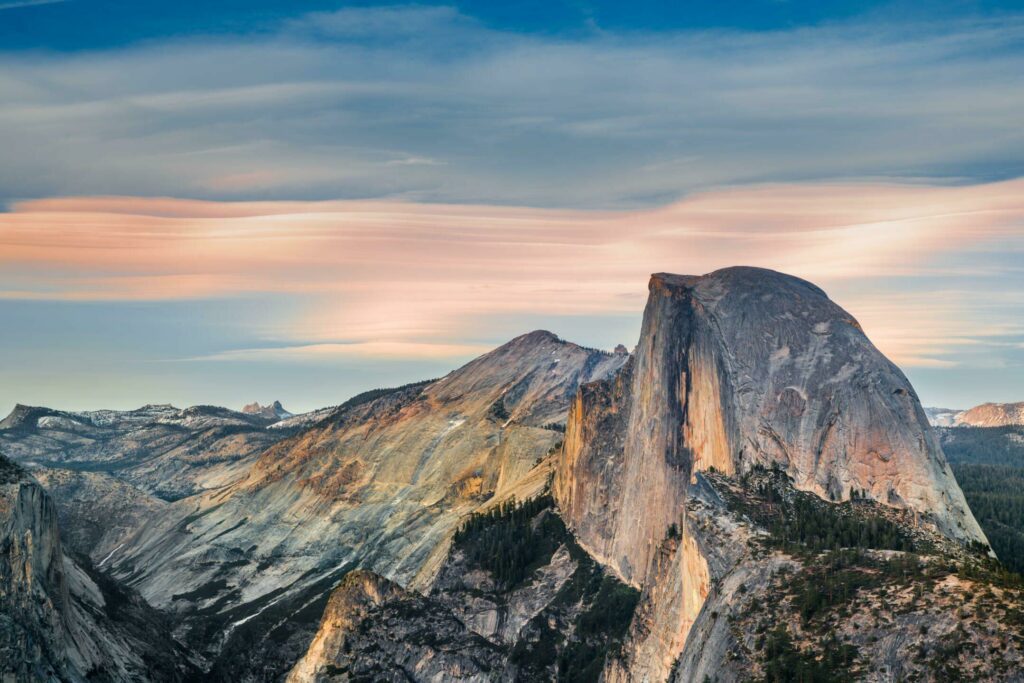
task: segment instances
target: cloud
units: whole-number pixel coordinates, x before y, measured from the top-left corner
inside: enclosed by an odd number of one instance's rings
[[[369,360],[448,360],[463,361],[490,351],[492,346],[480,344],[456,344],[397,342],[363,342],[359,343],[326,343],[279,347],[236,349],[198,357],[182,359],[188,361],[207,361],[211,362],[232,361],[258,362],[273,361],[324,363],[334,360],[350,360],[354,359]]]
[[[398,198],[422,201],[583,208],[634,208],[661,205],[692,192],[727,185],[815,180],[928,178],[960,183],[986,181],[1019,173],[1024,137],[1021,127],[1024,19],[1007,15],[998,22],[962,21],[889,26],[865,21],[772,32],[591,33],[572,38],[526,36],[493,30],[450,8],[407,6],[312,14],[268,33],[171,40],[109,50],[54,54],[0,53],[0,184],[7,199],[61,195],[170,195],[214,199]]]
[[[19,0],[12,2],[0,2],[0,11],[14,9],[62,3],[68,0]]]
[[[965,362],[985,340],[1021,340],[1022,297],[1009,295],[1024,285],[1024,180],[961,187],[882,184],[778,184],[706,191],[662,208],[626,211],[596,211],[378,201],[299,201],[233,202],[117,197],[73,197],[19,202],[0,218],[0,298],[87,301],[148,301],[289,295],[296,303],[290,313],[265,321],[260,333],[277,343],[216,356],[220,359],[340,357],[355,354],[438,358],[437,354],[462,354],[485,334],[493,317],[635,315],[642,309],[647,275],[658,270],[699,274],[738,263],[770,267],[818,282],[858,317],[876,343],[901,364],[937,367]]]

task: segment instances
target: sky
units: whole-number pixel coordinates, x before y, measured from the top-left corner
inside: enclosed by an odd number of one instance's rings
[[[587,346],[635,345],[650,272],[698,273],[738,264],[770,267],[812,280],[859,320],[872,340],[907,373],[926,405],[961,407],[1024,396],[1024,2],[639,2],[531,1],[404,4],[242,1],[0,0],[0,414],[21,403],[69,409],[129,408],[148,403],[240,405],[279,399],[293,411],[337,404],[358,391],[441,375],[517,335],[540,327]]]

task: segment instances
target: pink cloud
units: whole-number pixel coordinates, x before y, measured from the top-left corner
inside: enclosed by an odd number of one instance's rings
[[[939,365],[950,346],[979,333],[958,328],[956,315],[967,302],[906,293],[900,302],[860,294],[881,278],[934,276],[953,268],[958,255],[988,248],[1024,249],[1024,180],[964,187],[851,184],[771,185],[704,192],[655,211],[605,212],[373,201],[272,202],[213,202],[164,198],[92,197],[55,198],[16,203],[0,221],[0,297],[80,300],[162,300],[278,293],[296,295],[306,302],[277,332],[283,338],[305,342],[358,341],[366,352],[435,353],[469,333],[479,316],[494,314],[585,314],[636,313],[643,304],[645,278],[653,270],[700,273],[735,264],[765,265],[850,293],[845,302],[881,347],[902,363]],[[299,347],[318,354],[332,348],[314,345]]]

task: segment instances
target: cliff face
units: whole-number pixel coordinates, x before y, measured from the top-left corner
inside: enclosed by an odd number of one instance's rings
[[[845,500],[855,494],[914,511],[952,539],[985,541],[956,483],[913,390],[905,376],[872,345],[855,320],[812,284],[774,272],[751,268],[731,268],[700,277],[654,274],[636,355],[617,377],[583,387],[572,407],[552,489],[560,509],[583,546],[628,581],[644,588],[647,626],[632,631],[625,658],[650,673],[651,680],[663,679],[702,607],[710,555],[703,551],[683,516],[695,473],[712,469],[726,474],[743,473],[758,465],[779,466],[792,477],[796,487],[829,500]],[[681,535],[666,547],[670,527]],[[647,680],[645,674],[631,674],[634,680]]]
[[[520,505],[510,505],[472,519],[466,531],[458,534],[431,588],[424,594],[404,589],[374,573],[360,570],[348,574],[332,595],[310,649],[287,676],[289,683],[321,681],[592,681],[598,678],[607,652],[617,649],[636,603],[637,593],[609,575],[576,545],[545,497]]]
[[[855,490],[885,503],[913,509],[931,518],[947,535],[967,540],[985,539],[961,495],[909,381],[869,341],[853,318],[815,286],[795,278],[755,268],[732,268],[701,277],[653,275],[640,341],[633,364],[618,378],[583,390],[571,410],[566,441],[555,482],[555,496],[585,545],[634,583],[642,581],[667,527],[677,521],[692,473],[713,467],[727,473],[744,471],[754,464],[779,463],[794,479],[797,486],[831,500],[843,500]]]
[[[67,614],[69,598],[57,528],[57,512],[42,487],[27,479],[20,469],[0,456],[0,616],[0,673],[13,675],[17,680],[60,680],[68,671],[68,655],[65,644],[69,628]]]
[[[23,470],[0,455],[0,679],[20,682],[39,681],[80,681],[89,677],[107,681],[160,680],[180,680],[197,671],[170,634],[164,619],[130,591],[124,591],[93,570],[86,559],[81,565],[63,552],[56,508],[47,492]]]

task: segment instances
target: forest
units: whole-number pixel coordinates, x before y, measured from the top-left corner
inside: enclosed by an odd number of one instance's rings
[[[959,427],[938,429],[944,451],[971,509],[1000,560],[1012,571],[1024,574],[1024,427],[1020,426],[1002,427]]]

